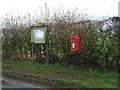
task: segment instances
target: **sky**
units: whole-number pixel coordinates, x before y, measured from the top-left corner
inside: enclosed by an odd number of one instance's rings
[[[86,14],[90,16],[91,18],[98,19],[105,17],[109,17],[118,16],[118,3],[120,0],[0,0],[0,18],[2,18],[6,16],[6,14],[11,13],[11,11],[13,15],[15,15],[19,13],[19,14],[23,15],[28,12],[29,12],[33,13],[35,10],[42,9],[45,7],[45,2],[48,5],[51,11],[55,8],[56,8],[56,9],[60,7],[60,6],[66,10],[69,9],[67,10],[72,10],[76,8],[77,7],[79,11],[80,12],[84,14]]]

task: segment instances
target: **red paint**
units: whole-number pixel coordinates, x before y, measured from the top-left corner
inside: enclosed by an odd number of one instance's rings
[[[70,50],[72,51],[76,51],[80,50],[80,37],[77,35],[71,35],[70,38]]]

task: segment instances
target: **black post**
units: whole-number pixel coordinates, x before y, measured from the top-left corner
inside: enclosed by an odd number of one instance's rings
[[[48,33],[48,28],[47,26],[46,37],[46,65],[48,65],[48,35],[49,31]]]
[[[46,65],[48,65],[48,43],[46,43]]]
[[[32,62],[34,62],[34,44],[32,42]]]

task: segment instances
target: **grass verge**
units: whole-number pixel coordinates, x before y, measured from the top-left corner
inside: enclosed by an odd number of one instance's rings
[[[9,60],[3,60],[2,64],[4,68],[5,67],[9,67],[15,70],[21,69],[19,70],[26,70],[24,71],[29,72],[36,73],[37,71],[37,75],[41,74],[45,75],[44,74],[50,75],[51,74],[54,76],[52,77],[51,78],[51,82],[58,85],[66,87],[72,87],[89,88],[118,88],[118,74],[117,72],[113,72],[109,71],[101,72],[97,70],[91,70],[93,69],[86,70],[80,69],[82,68],[77,68],[77,69],[72,66],[67,66],[67,67],[59,65],[51,65],[53,64],[46,65],[37,63],[33,63],[29,61],[21,60],[15,60],[17,61]],[[72,78],[70,77],[71,78],[67,77],[69,78],[64,78],[66,74],[72,76]],[[58,79],[53,79],[55,74],[58,74]],[[64,73],[63,78],[59,79],[60,76],[61,78]],[[62,74],[59,75],[58,73],[62,73]]]

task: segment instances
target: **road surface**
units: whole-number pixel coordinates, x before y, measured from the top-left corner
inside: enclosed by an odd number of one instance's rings
[[[2,88],[41,88],[41,90],[48,90],[44,88],[48,88],[47,87],[34,83],[26,82],[24,81],[11,79],[6,77],[2,77]],[[42,89],[43,88],[45,89]]]

